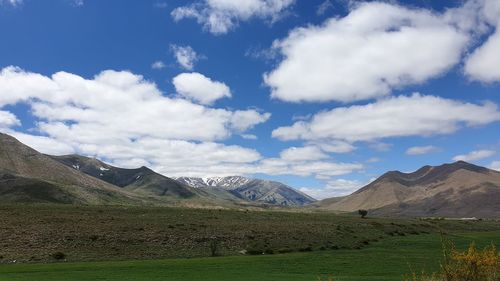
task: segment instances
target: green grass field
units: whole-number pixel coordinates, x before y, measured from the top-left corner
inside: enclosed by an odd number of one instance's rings
[[[157,280],[188,281],[205,280],[209,281],[240,280],[317,280],[318,276],[334,275],[339,280],[399,280],[412,269],[419,272],[423,269],[429,271],[438,269],[441,250],[440,231],[463,247],[473,240],[484,246],[490,243],[500,244],[500,221],[461,221],[371,218],[362,219],[357,216],[339,215],[328,213],[310,213],[263,211],[210,210],[173,208],[49,205],[2,205],[0,211],[0,280],[28,280],[32,281],[55,280]],[[215,236],[218,257],[211,257],[210,247]],[[58,259],[54,253],[61,253]]]
[[[302,253],[295,253],[274,255],[179,259],[143,261],[126,261],[74,263],[30,264],[4,265],[0,266],[0,280],[10,281],[33,280],[39,281],[60,280],[111,280],[188,281],[198,280],[213,281],[237,280],[242,281],[272,281],[317,280],[318,276],[336,275],[337,280],[401,280],[402,276],[414,270],[420,272],[424,268],[427,272],[438,269],[441,255],[441,237],[435,234],[402,236],[388,238],[358,250],[330,250]],[[448,236],[462,249],[474,240],[481,248],[491,243],[500,244],[500,232],[482,232],[478,233],[453,234]]]

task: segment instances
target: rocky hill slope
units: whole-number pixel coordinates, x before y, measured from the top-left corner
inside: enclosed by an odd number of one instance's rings
[[[425,166],[412,173],[404,173],[397,171],[393,171],[386,173],[371,183],[350,195],[338,200],[326,200],[316,203],[315,207],[326,210],[344,211],[351,212],[361,209],[369,209],[371,214],[388,216],[433,216],[456,217],[500,217],[500,172],[460,161],[454,163],[437,166]]]
[[[87,175],[65,165],[23,144],[16,139],[6,134],[0,134],[0,202],[42,202],[96,204],[141,204],[142,198],[106,182]]]

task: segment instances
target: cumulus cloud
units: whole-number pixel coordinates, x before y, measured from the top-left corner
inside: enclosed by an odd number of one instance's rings
[[[269,114],[251,110],[232,110],[212,108],[196,104],[184,99],[164,96],[153,83],[146,80],[141,76],[125,71],[103,71],[90,80],[71,73],[59,72],[49,76],[24,71],[15,67],[8,67],[0,70],[0,109],[7,105],[24,104],[30,107],[35,121],[37,135],[22,134],[11,130],[10,133],[43,152],[56,154],[75,152],[101,158],[113,163],[134,166],[138,164],[147,165],[167,174],[184,171],[189,174],[206,175],[231,171],[250,171],[251,166],[244,170],[242,163],[255,165],[255,161],[261,160],[261,155],[253,149],[222,144],[215,141],[226,139],[235,133],[240,134],[269,118]],[[19,123],[16,117],[1,110],[2,123],[11,126]]]
[[[254,127],[257,124],[263,123],[269,119],[271,115],[270,113],[261,113],[255,110],[236,110],[231,117],[231,128],[239,132],[243,132]]]
[[[280,155],[283,160],[292,162],[299,161],[308,161],[319,160],[329,158],[322,150],[315,146],[307,146],[303,147],[291,147],[282,151]]]
[[[317,146],[321,148],[323,151],[331,153],[348,153],[353,151],[357,148],[352,144],[350,143],[345,141],[335,140],[327,140],[329,141],[321,142],[313,142],[315,141],[309,142],[309,143]]]
[[[476,126],[483,125],[500,120],[500,114],[496,104],[489,102],[482,104],[474,104],[457,101],[434,96],[425,96],[418,94],[387,98],[370,104],[336,108],[332,110],[320,112],[315,115],[308,121],[299,121],[290,126],[277,128],[272,132],[272,136],[281,140],[342,140],[350,142],[361,141],[371,141],[391,137],[439,135],[453,133],[463,126]]]
[[[21,123],[19,119],[12,113],[8,111],[4,111],[0,110],[0,128],[7,128],[18,125],[21,125]]]
[[[439,151],[439,147],[438,149],[437,147],[430,145],[426,146],[417,146],[411,147],[406,150],[406,154],[409,155],[422,155],[431,153]]]
[[[36,135],[32,135],[14,131],[9,130],[4,132],[11,135],[16,138],[23,143],[28,145],[36,150],[41,151],[46,154],[57,155],[71,154],[75,152],[74,148],[66,143],[62,142],[50,137]]]
[[[464,161],[468,162],[475,161],[491,157],[496,154],[496,152],[492,150],[476,150],[474,151],[469,152],[471,153],[460,155],[458,155],[454,157],[453,158],[454,161]]]
[[[367,184],[356,180],[337,179],[337,180],[328,181],[324,187],[320,188],[309,188],[305,187],[300,189],[301,192],[305,193],[314,198],[320,200],[328,198],[343,196],[348,195],[352,193]]]
[[[458,13],[457,9],[438,14],[422,9],[412,9],[387,3],[375,2],[366,2],[358,5],[344,18],[331,18],[321,25],[296,28],[286,38],[274,42],[272,47],[282,54],[283,59],[275,69],[264,75],[264,81],[271,89],[273,98],[291,102],[319,102],[332,101],[349,102],[379,97],[387,95],[395,88],[424,82],[443,73],[459,62],[470,40],[469,36],[471,25],[454,22],[459,17],[450,15]]]
[[[486,82],[491,82],[500,81],[500,57],[500,2],[496,0],[482,0],[483,5],[481,12],[484,20],[493,30],[492,35],[487,39],[485,43],[476,49],[467,59],[465,65],[465,72],[471,79]]]
[[[286,160],[282,158],[266,158],[261,160],[255,170],[258,173],[263,173],[271,175],[293,175],[305,177],[309,176],[313,176],[319,179],[328,179],[332,177],[349,174],[363,169],[364,168],[362,164],[352,163],[339,163],[331,161],[301,161],[295,162]]]
[[[259,138],[256,135],[252,134],[242,134],[240,135],[243,139],[250,140],[256,140]]]
[[[154,69],[158,70],[162,69],[166,67],[165,63],[161,61],[156,61],[151,64],[151,68]]]
[[[228,86],[222,82],[214,81],[207,77],[199,73],[183,73],[173,78],[173,84],[178,94],[186,98],[188,98],[198,102],[202,104],[208,105],[213,104],[217,100],[221,98],[227,97],[231,97],[231,92]]]
[[[198,54],[194,51],[192,47],[188,46],[185,46],[171,45],[171,49],[178,64],[183,68],[187,70],[193,70],[195,64],[199,59],[199,58]]]
[[[0,106],[22,102],[29,103],[35,116],[40,119],[39,128],[51,134],[66,137],[71,134],[84,136],[91,135],[98,139],[103,132],[108,136],[136,138],[144,135],[170,139],[195,140],[220,140],[230,136],[233,128],[243,131],[263,121],[262,114],[254,110],[234,111],[210,108],[192,103],[184,99],[164,97],[154,83],[144,80],[142,76],[125,71],[104,71],[89,80],[67,72],[59,72],[49,77],[34,73],[30,73],[14,67],[6,67],[0,73]],[[240,118],[243,114],[259,119],[255,124],[248,118]]]
[[[44,153],[57,154],[77,153],[97,157],[111,164],[124,167],[136,167],[144,165],[168,176],[217,176],[263,174],[325,177],[346,174],[362,169],[362,165],[354,163],[336,163],[327,159],[297,159],[293,163],[281,158],[264,158],[257,150],[236,145],[218,143],[234,134],[246,135],[246,131],[267,120],[271,114],[254,110],[230,110],[213,108],[193,103],[186,99],[169,97],[162,94],[155,85],[142,77],[126,71],[103,71],[90,80],[68,72],[59,72],[49,76],[24,71],[15,67],[8,67],[0,70],[0,130],[16,137],[25,143]],[[1,109],[6,106],[22,104],[30,107],[36,126],[31,133],[15,131],[12,126],[19,125],[19,120],[11,113]]]
[[[179,7],[173,10],[171,14],[174,20],[178,21],[185,18],[190,18],[194,19],[206,29],[213,34],[224,34],[235,28],[241,21],[246,21],[252,18],[259,18],[273,22],[279,19],[283,14],[294,2],[294,0],[241,0],[237,1],[229,0],[202,0],[186,6]]]

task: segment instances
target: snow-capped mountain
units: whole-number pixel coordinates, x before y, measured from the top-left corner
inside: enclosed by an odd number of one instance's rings
[[[239,176],[229,176],[227,177],[209,177],[205,178],[191,177],[181,177],[173,178],[178,181],[195,188],[199,188],[216,187],[225,189],[230,190],[237,188],[249,182],[251,179]]]
[[[226,177],[212,177],[208,178],[182,177],[175,178],[177,181],[195,188],[203,189],[210,188],[216,188],[225,190],[229,192],[233,195],[239,198],[250,201],[261,202],[278,205],[286,205],[290,206],[297,205],[305,205],[314,202],[315,200],[307,195],[284,184],[279,182],[248,178],[240,176],[230,176]]]

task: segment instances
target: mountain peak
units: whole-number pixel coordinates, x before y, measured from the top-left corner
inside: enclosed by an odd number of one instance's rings
[[[434,166],[426,165],[413,172],[407,173],[395,170],[387,172],[371,183],[355,192],[356,193],[360,193],[377,185],[393,182],[409,187],[431,184],[431,183],[447,179],[449,177],[455,172],[459,170],[466,170],[477,173],[486,174],[492,170],[463,161],[455,161],[457,162],[443,164],[438,166]]]
[[[494,217],[500,215],[500,173],[492,170],[463,161],[459,161],[436,166],[425,166],[412,173],[405,173],[397,171],[387,172],[379,178],[354,193],[339,200],[331,202],[327,201],[320,203],[325,209],[343,211],[353,211],[361,209],[371,210],[371,214],[388,215],[421,216],[478,217]]]
[[[241,199],[277,205],[284,205],[288,206],[293,205],[303,205],[314,202],[314,199],[282,183],[258,179],[249,178],[241,176],[229,176],[225,177],[194,178],[186,177],[179,177],[175,179],[184,184],[200,189],[207,188],[222,189],[227,191]]]

